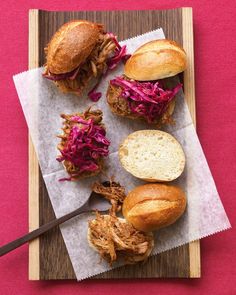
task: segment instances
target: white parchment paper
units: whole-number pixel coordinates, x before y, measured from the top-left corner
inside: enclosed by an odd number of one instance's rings
[[[60,131],[62,124],[59,113],[72,113],[83,111],[92,104],[86,97],[79,98],[73,95],[67,95],[60,93],[53,83],[42,77],[42,68],[14,75],[14,81],[29,129],[38,157],[41,169],[56,216],[59,217],[79,207],[89,198],[91,191],[91,185],[101,176],[74,182],[58,182],[60,178],[67,176],[61,164],[56,161],[58,140],[56,136]],[[186,212],[176,224],[155,233],[155,247],[153,254],[159,253],[192,241],[229,228],[230,224],[223,207],[192,122],[188,108],[184,100],[183,92],[178,95],[174,117],[176,124],[165,129],[173,135],[182,145],[185,152],[187,162],[185,171],[176,182],[185,190],[188,200],[188,204]],[[95,107],[102,109],[104,116],[104,121],[107,127],[107,137],[111,140],[110,155],[106,162],[106,174],[115,176],[116,180],[126,187],[127,192],[142,182],[129,174],[121,167],[117,155],[118,145],[127,135],[136,130],[153,128],[142,122],[121,118],[111,113],[106,103],[105,94],[109,80],[115,76],[123,73],[123,67],[121,66],[110,74],[100,83],[99,90],[104,94]],[[106,262],[100,262],[99,255],[89,247],[87,241],[87,220],[93,218],[93,215],[85,214],[61,225],[61,230],[77,279],[81,280],[111,269]],[[141,44],[154,39],[165,38],[161,28],[143,35],[121,42],[127,45],[129,54],[135,51]],[[121,265],[117,263],[114,267]]]

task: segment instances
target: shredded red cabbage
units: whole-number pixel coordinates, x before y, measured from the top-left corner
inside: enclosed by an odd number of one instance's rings
[[[115,52],[113,56],[108,59],[106,63],[107,63],[107,68],[103,74],[104,77],[106,75],[108,70],[112,70],[116,68],[121,61],[124,63],[130,58],[131,54],[126,54],[127,50],[126,45],[125,45],[121,47],[117,40],[116,36],[112,33],[107,33],[112,39],[116,46]],[[96,90],[100,83],[100,79],[97,84],[94,87],[88,94],[88,97],[94,102],[96,102],[101,98],[102,94],[101,92],[97,92]]]
[[[98,86],[100,83],[100,79],[99,79],[95,86],[88,92],[88,97],[94,102],[96,102],[101,98],[102,94],[101,92],[97,92],[96,90]]]
[[[127,81],[122,77],[117,77],[110,81],[111,85],[117,86],[122,89],[121,96],[127,100],[130,110],[141,117],[143,117],[150,123],[154,122],[158,118],[165,113],[167,109],[169,104],[181,88],[183,84],[179,84],[171,90],[164,90],[162,85],[161,85],[160,81],[146,82],[140,82],[131,80]]]
[[[108,33],[109,35],[112,39],[116,46],[115,50],[115,54],[110,58],[107,61],[107,63],[108,69],[112,70],[113,69],[117,67],[117,66],[121,61],[126,62],[129,57],[131,56],[130,54],[126,54],[127,50],[126,45],[125,45],[121,47],[117,40],[116,36],[112,33]]]
[[[106,75],[108,70],[112,70],[116,68],[121,61],[124,63],[130,58],[131,54],[126,54],[127,50],[126,45],[125,45],[121,47],[117,40],[116,36],[112,33],[107,33],[112,39],[116,46],[114,55],[107,60],[107,68],[103,74],[104,77]],[[96,102],[101,98],[102,94],[101,92],[97,92],[96,90],[100,83],[100,79],[97,84],[94,87],[88,94],[88,97],[94,102]]]
[[[54,74],[49,72],[49,74],[43,74],[44,77],[50,80],[54,81],[58,81],[67,79],[74,80],[76,77],[79,71],[79,67],[70,72],[61,74]]]
[[[67,139],[67,143],[63,149],[64,150],[60,150],[61,154],[57,159],[59,162],[66,161],[70,162],[79,169],[79,173],[71,174],[70,178],[61,179],[61,181],[66,180],[70,180],[74,178],[79,176],[82,172],[89,171],[96,171],[99,167],[97,161],[99,158],[108,156],[109,150],[110,141],[106,137],[106,131],[101,125],[95,124],[93,118],[86,120],[78,116],[74,116],[69,119],[76,124],[71,128],[71,130]]]

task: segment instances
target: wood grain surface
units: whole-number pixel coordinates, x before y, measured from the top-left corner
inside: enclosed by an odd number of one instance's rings
[[[195,123],[194,67],[193,47],[192,8],[180,8],[180,9],[157,11],[105,11],[53,12],[33,10],[29,11],[29,68],[40,66],[45,62],[44,49],[53,34],[61,25],[70,20],[75,19],[85,19],[105,24],[107,31],[112,31],[117,35],[119,40],[126,39],[149,31],[157,28],[162,27],[167,38],[173,39],[183,45],[187,52],[189,59],[189,67],[184,76],[184,87],[186,95],[186,99],[190,109],[192,117]],[[99,275],[93,278],[101,279],[104,278],[171,278],[177,277],[181,278],[200,277],[200,252],[199,241],[191,243],[152,257],[144,265],[126,266]],[[62,237],[59,228],[55,228],[32,243],[30,243],[29,252],[29,278],[33,280],[68,279],[75,279],[75,275]],[[33,149],[31,141],[29,141],[29,220],[30,230],[55,218],[54,214],[43,179],[38,168],[38,164],[36,156]]]

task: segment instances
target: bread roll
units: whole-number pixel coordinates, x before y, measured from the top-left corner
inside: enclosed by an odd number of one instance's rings
[[[179,177],[183,172],[185,165],[185,156],[181,146],[173,136],[165,132],[157,130],[141,130],[130,134],[119,147],[119,158],[123,168],[136,177],[151,182],[162,182],[171,181]]]
[[[162,79],[176,75],[181,72],[185,71],[187,64],[187,58],[184,49],[175,42],[167,39],[161,40],[155,40],[147,43],[137,49],[134,53],[128,60],[125,65],[124,72],[127,77],[131,79],[142,81],[146,81]]]
[[[101,25],[87,21],[83,20],[77,20],[66,23],[62,26],[53,36],[48,45],[47,52],[47,66],[49,71],[54,74],[60,74],[70,72],[76,68],[85,61],[92,51],[98,40],[101,27]]]
[[[186,207],[186,197],[184,192],[179,187],[171,185],[159,184],[145,184],[137,187],[131,191],[126,198],[123,204],[123,214],[127,221],[131,223],[138,230],[147,232],[157,230],[163,227],[169,226],[175,222],[183,213]]]

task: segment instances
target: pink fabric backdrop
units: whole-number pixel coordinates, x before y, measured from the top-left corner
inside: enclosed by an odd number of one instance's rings
[[[101,10],[124,9],[163,9],[192,5],[194,12],[195,50],[197,112],[197,130],[224,205],[232,225],[233,229],[204,239],[201,243],[202,257],[202,278],[193,280],[182,279],[168,280],[126,280],[71,282],[28,282],[28,247],[25,246],[0,259],[0,294],[6,295],[11,294],[106,294],[112,293],[117,294],[146,294],[191,294],[236,294],[235,282],[236,278],[236,232],[234,228],[235,224],[236,192],[236,97],[235,93],[236,67],[235,53],[236,49],[236,26],[235,22],[236,6],[236,1],[223,2],[219,0],[212,1],[150,0],[103,1],[95,0],[40,1],[16,0],[1,1],[0,34],[0,92],[1,100],[0,113],[1,123],[0,168],[0,193],[1,197],[0,214],[0,245],[9,241],[27,232],[28,226],[27,179],[28,168],[27,141],[27,127],[12,80],[12,75],[27,69],[28,39],[28,9],[35,8],[54,10]]]

